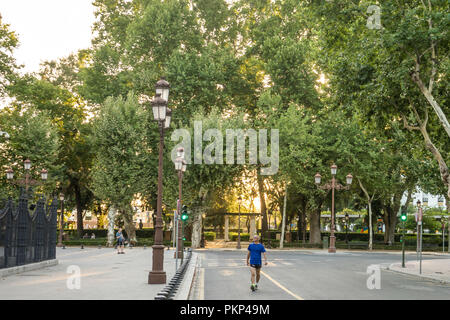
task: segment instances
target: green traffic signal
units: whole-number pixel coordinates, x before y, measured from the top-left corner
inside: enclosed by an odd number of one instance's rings
[[[187,206],[185,205],[183,205],[181,215],[181,217],[180,217],[182,221],[186,221],[189,218],[187,210]]]
[[[402,214],[401,216],[401,220],[404,221],[408,220],[407,219],[407,215],[406,214]]]

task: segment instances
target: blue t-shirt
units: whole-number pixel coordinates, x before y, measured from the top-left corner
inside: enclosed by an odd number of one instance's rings
[[[122,233],[121,232],[117,232],[116,234],[116,238],[119,237],[118,239],[119,241],[123,241],[124,238]]]
[[[258,265],[262,265],[261,254],[261,253],[266,252],[265,248],[264,247],[261,243],[255,244],[256,243],[251,243],[248,247],[249,252],[250,250],[250,264]]]

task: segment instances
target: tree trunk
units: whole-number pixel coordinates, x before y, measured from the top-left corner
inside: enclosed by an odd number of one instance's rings
[[[375,194],[372,195],[372,197],[370,197],[367,191],[364,187],[360,179],[358,177],[358,181],[360,186],[366,197],[368,205],[369,225],[369,250],[372,250],[373,246],[373,234],[372,215],[372,209],[371,204],[375,196]]]
[[[441,178],[444,184],[447,188],[447,197],[450,198],[450,173],[448,167],[445,162],[445,161],[439,151],[432,142],[430,138],[426,129],[426,123],[422,126],[420,126],[420,131],[421,131],[425,141],[426,148],[432,153],[434,157],[437,161],[439,165]]]
[[[113,246],[115,242],[114,224],[116,213],[117,210],[112,206],[109,208],[108,217],[108,238],[107,245],[109,246]]]
[[[263,178],[260,174],[260,168],[258,168],[257,174],[258,190],[259,188],[260,203],[262,219],[262,224],[261,228],[262,236],[267,239],[268,239],[268,229],[267,216],[267,212],[265,198],[265,194],[264,187]]]
[[[282,221],[281,237],[280,242],[280,248],[283,248],[285,233],[286,216],[286,212],[287,194],[287,186],[286,188],[284,198],[283,212]]]
[[[321,242],[320,218],[321,207],[322,203],[316,208],[317,209],[310,212],[309,221],[310,219],[310,236],[309,243],[314,244],[320,244]]]
[[[196,249],[196,248],[200,248],[201,244],[202,222],[202,216],[201,209],[199,208],[194,208],[193,211],[192,235],[191,242],[191,248]]]
[[[77,212],[77,234],[79,238],[83,237],[84,228],[83,223],[83,212],[81,194],[80,189],[77,182],[74,186],[75,192],[75,196]]]
[[[373,234],[372,217],[372,209],[371,205],[372,201],[368,200],[369,214],[369,250],[372,250],[373,248]]]
[[[413,81],[417,84],[420,90],[432,107],[433,108],[441,123],[450,138],[450,125],[444,113],[434,98],[432,94],[424,84],[419,76],[418,72],[414,73],[412,77]]]
[[[305,197],[303,197],[302,202],[302,214],[301,212],[302,218],[302,239],[303,243],[306,243],[306,231],[307,227],[306,216],[307,201]]]
[[[397,222],[397,215],[398,209],[396,210],[395,211],[396,207],[392,208],[393,207],[389,204],[390,205],[384,206],[385,215],[384,213],[385,230],[384,239],[384,243],[388,245],[392,245],[395,241],[395,230]]]
[[[136,236],[136,230],[135,225],[133,222],[133,211],[131,207],[128,208],[123,210],[122,211],[123,218],[124,224],[124,228],[127,234],[129,243],[133,245],[135,245],[137,241]]]
[[[440,173],[441,178],[444,184],[447,188],[447,197],[450,198],[450,173],[447,165],[444,159],[437,148],[432,142],[427,131],[428,113],[427,108],[425,108],[425,117],[423,121],[414,106],[410,106],[414,112],[416,119],[419,123],[419,126],[409,126],[406,119],[403,115],[404,126],[409,130],[419,130],[423,136],[426,148],[432,153],[434,158],[438,162]]]

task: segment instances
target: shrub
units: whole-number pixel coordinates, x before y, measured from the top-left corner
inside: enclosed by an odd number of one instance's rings
[[[231,241],[237,241],[238,239],[238,233],[232,232],[230,232],[229,235]],[[241,241],[249,241],[249,236],[251,236],[247,233],[241,233],[240,236]]]
[[[214,241],[216,237],[216,233],[214,232],[204,232],[204,234],[205,240],[210,241]]]
[[[93,232],[97,238],[107,238],[108,229],[86,229],[83,231],[83,235],[87,233],[90,237]],[[141,238],[153,238],[154,236],[154,229],[152,228],[145,228],[141,230],[140,229],[136,229],[136,236],[138,239]],[[65,228],[64,233],[68,234],[71,239],[78,239],[77,233],[77,229],[66,229]],[[119,230],[115,228],[114,233],[115,233]],[[123,228],[124,235],[127,236],[125,231]]]

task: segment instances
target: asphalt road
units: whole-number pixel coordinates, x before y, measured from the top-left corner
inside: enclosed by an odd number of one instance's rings
[[[292,251],[270,250],[267,253],[269,264],[262,267],[262,274],[258,290],[253,293],[250,289],[250,272],[246,264],[246,250],[210,250],[198,251],[200,260],[199,267],[190,299],[201,300],[325,300],[342,299],[346,300],[409,299],[450,299],[450,286],[445,284],[380,269],[380,288],[369,289],[367,283],[371,274],[367,273],[367,267],[385,265],[401,261],[401,255],[393,253],[376,253],[358,252],[329,254],[325,251]],[[422,259],[441,259],[446,257],[424,255]],[[416,260],[416,254],[407,254],[406,261]]]

